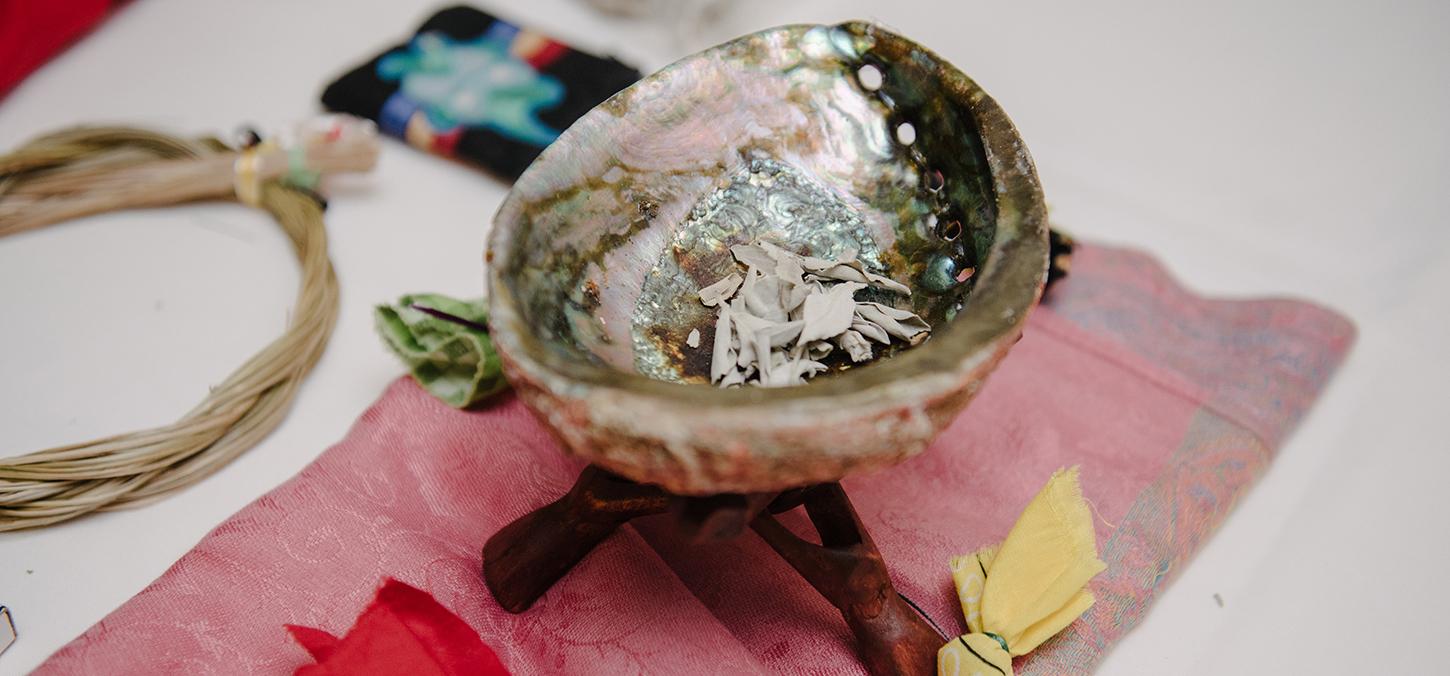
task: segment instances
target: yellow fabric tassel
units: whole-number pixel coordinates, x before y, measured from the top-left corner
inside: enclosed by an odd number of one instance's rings
[[[1098,557],[1091,513],[1081,494],[1077,468],[1057,471],[1024,511],[1002,544],[986,547],[970,555],[953,557],[950,567],[970,633],[946,644],[938,653],[938,676],[1012,676],[1012,657],[1024,655],[1070,624],[1093,604],[1095,598],[1084,588],[1090,579],[1107,567]]]

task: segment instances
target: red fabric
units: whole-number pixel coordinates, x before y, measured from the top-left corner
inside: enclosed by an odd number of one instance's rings
[[[37,674],[283,674],[311,661],[279,628],[287,620],[338,632],[350,624],[378,578],[391,574],[429,592],[477,631],[513,674],[863,673],[843,618],[760,539],[749,534],[728,542],[692,546],[676,535],[667,515],[637,520],[612,535],[523,614],[508,613],[491,598],[480,577],[482,543],[501,526],[567,492],[580,469],[539,422],[511,396],[473,413],[450,409],[404,377],[396,382],[339,443],[299,474],[220,525],[161,578],[44,663]],[[1152,259],[1137,252],[1087,245],[1074,256],[1073,271],[1029,318],[1025,333],[964,414],[925,452],[883,472],[849,477],[844,486],[887,563],[896,586],[953,635],[964,631],[947,559],[999,540],[1053,469],[1080,464],[1084,494],[1095,504],[1104,570],[1091,584],[1098,601],[1085,616],[1016,665],[1018,676],[1086,674],[1113,643],[1145,616],[1153,601],[1268,465],[1279,442],[1314,401],[1353,340],[1353,326],[1333,312],[1299,301],[1210,301],[1182,289]],[[792,528],[809,528],[799,509],[781,517]],[[325,652],[331,644],[315,634],[298,639]]]
[[[297,668],[295,676],[358,676],[406,674],[410,676],[507,676],[507,672],[494,652],[482,642],[475,631],[426,592],[389,578],[349,632],[341,640],[324,631],[302,626],[286,625],[293,637],[318,663]]]
[[[0,99],[29,74],[104,18],[115,0],[0,0]]]
[[[330,657],[340,643],[340,639],[322,630],[298,625],[285,625],[294,640],[306,650],[317,662],[324,662]],[[312,667],[299,667],[299,671],[303,669],[307,669]]]
[[[457,146],[463,134],[464,128],[460,127],[447,132],[436,134],[433,138],[433,142],[432,151],[438,154],[450,157],[455,156]]]
[[[556,61],[567,53],[569,49],[568,46],[554,41],[550,39],[544,38],[545,42],[544,46],[532,55],[524,60],[536,69],[541,69],[545,68]]]

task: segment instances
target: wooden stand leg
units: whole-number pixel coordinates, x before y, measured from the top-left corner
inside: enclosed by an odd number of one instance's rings
[[[895,592],[882,559],[838,482],[782,495],[772,509],[778,512],[802,503],[821,538],[821,546],[801,539],[766,512],[754,519],[750,526],[840,612],[855,635],[863,663],[872,674],[934,674],[937,651],[945,640]]]
[[[658,488],[635,483],[592,466],[585,469],[569,493],[558,500],[516,520],[490,537],[483,550],[483,573],[487,586],[498,603],[509,612],[518,613],[528,609],[540,596],[621,525],[633,518],[666,511],[670,496]]]
[[[945,640],[896,593],[882,559],[838,482],[788,491],[773,497],[760,494],[681,498],[655,487],[638,484],[592,466],[585,469],[567,495],[505,526],[485,543],[483,569],[486,584],[498,603],[510,612],[522,613],[611,533],[632,518],[674,510],[682,531],[696,540],[706,540],[732,536],[745,521],[841,613],[856,638],[863,663],[872,674],[934,674],[936,653]],[[803,505],[821,538],[820,546],[795,536],[771,515]]]

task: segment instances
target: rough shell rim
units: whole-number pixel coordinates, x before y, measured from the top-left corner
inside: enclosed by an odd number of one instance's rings
[[[886,59],[925,55],[934,65],[944,93],[974,114],[995,184],[998,210],[997,232],[970,301],[957,318],[925,344],[880,363],[800,387],[723,389],[659,381],[640,375],[568,360],[543,345],[524,321],[516,299],[501,278],[512,239],[509,220],[519,207],[512,192],[498,211],[489,244],[488,280],[493,334],[512,382],[573,453],[630,477],[687,493],[783,487],[837,479],[848,471],[890,465],[918,451],[945,422],[933,422],[925,439],[916,431],[902,430],[902,447],[847,457],[816,458],[817,472],[808,468],[774,477],[765,471],[707,482],[674,475],[669,466],[676,460],[653,453],[623,453],[627,438],[616,448],[576,433],[582,416],[603,434],[632,435],[643,417],[662,427],[647,434],[676,451],[709,455],[749,453],[750,449],[728,450],[692,442],[691,429],[786,428],[851,420],[882,419],[909,408],[920,412],[941,402],[969,399],[981,380],[1019,337],[1028,312],[1040,297],[1047,266],[1046,210],[1035,167],[1016,129],[999,105],[966,75],[922,46],[867,22],[849,22],[838,28],[873,39],[873,54]],[[519,182],[549,157],[548,148]],[[788,26],[764,31],[807,30],[813,26]],[[814,459],[798,457],[799,465],[811,465]],[[646,78],[664,77],[672,66]],[[568,143],[568,130],[557,143]]]

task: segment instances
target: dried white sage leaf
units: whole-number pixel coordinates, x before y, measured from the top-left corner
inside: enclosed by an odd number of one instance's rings
[[[830,342],[823,340],[811,342],[807,347],[806,353],[812,360],[818,360],[827,356],[833,351],[834,347]]]
[[[754,352],[757,357],[755,362],[760,374],[759,382],[768,384],[773,381],[773,356],[770,349],[768,337],[762,332],[757,332],[754,336],[753,346]]]
[[[802,284],[792,286],[785,292],[786,298],[783,303],[784,307],[788,314],[795,312],[800,309],[806,298],[812,294],[816,287],[812,285],[801,283]],[[799,319],[799,317],[790,316],[789,319]]]
[[[799,339],[803,342],[808,342],[831,338],[848,329],[855,314],[857,305],[853,297],[857,290],[864,288],[864,284],[845,282],[832,287],[822,294],[814,294],[806,298],[804,305],[803,319],[805,323]]]
[[[784,348],[796,342],[804,326],[804,321],[797,321],[778,322],[770,327],[759,329],[766,336],[772,348]]]
[[[804,266],[809,272],[806,278],[817,277],[815,278],[864,283],[876,288],[880,288],[906,295],[910,295],[910,288],[890,278],[867,271],[861,261],[854,261],[849,263],[835,263],[825,266],[815,266],[808,264]]]
[[[726,374],[720,382],[720,387],[727,387],[741,385],[746,381],[747,376],[743,375],[740,371],[732,368]]]
[[[891,335],[908,341],[918,335],[929,331],[930,327],[926,322],[913,313],[872,302],[863,302],[856,305],[855,312],[859,317],[884,329]]]
[[[797,286],[804,283],[803,279],[805,272],[796,258],[790,257],[782,257],[777,259],[774,271],[775,275],[784,282]]]
[[[754,334],[741,331],[738,334],[740,344],[737,356],[735,362],[735,366],[744,369],[748,369],[754,367],[757,361],[757,356],[755,350]],[[737,329],[741,326],[738,322],[736,325]]]
[[[883,328],[878,325],[865,320],[860,317],[858,312],[857,317],[852,321],[851,329],[859,333],[863,336],[882,344],[890,344],[890,335]]]
[[[784,351],[777,351],[772,353],[770,374],[768,378],[762,379],[761,385],[767,387],[780,387],[804,384],[804,377],[808,377],[826,368],[824,364],[806,359],[787,356]]]
[[[854,293],[868,286],[909,295],[910,288],[867,269],[854,251],[848,251],[839,262],[803,256],[764,241],[730,247],[731,255],[747,269],[743,276],[735,273],[699,291],[702,304],[719,308],[711,368],[712,381],[725,388],[745,384],[767,387],[795,386],[829,369],[821,360],[840,347],[853,362],[867,361],[874,356],[872,341],[888,345],[894,337],[916,343],[925,339],[931,328],[914,313],[873,302],[855,302]],[[685,340],[688,346],[697,347],[701,338],[697,329]]]
[[[752,268],[741,291],[746,306],[755,316],[772,321],[787,321],[787,310],[780,305],[780,283],[778,279],[765,276],[756,269]]]
[[[715,307],[723,304],[733,297],[744,280],[738,273],[731,273],[730,275],[700,290],[699,295],[701,302],[708,307]]]
[[[797,380],[803,382],[803,380],[814,376],[829,369],[824,363],[810,359],[799,359],[794,362],[795,367],[794,371]]]
[[[859,363],[871,359],[873,355],[872,347],[857,330],[848,330],[836,337],[837,343],[849,356],[853,362]]]
[[[711,370],[711,382],[719,382],[725,377],[727,370],[735,371],[735,360],[731,354],[732,334],[732,317],[729,308],[721,307],[718,313],[713,346]]]
[[[799,258],[798,255],[786,250],[779,246],[765,240],[759,240],[753,244],[772,258],[776,260],[789,257]]]
[[[873,287],[886,289],[904,295],[911,295],[910,288],[890,278],[863,269],[862,271],[866,276],[868,281]],[[857,265],[861,265],[858,261]]]
[[[765,249],[758,245],[751,244],[749,245],[733,245],[730,250],[735,259],[745,266],[765,270],[773,270],[776,266],[776,261]]]

